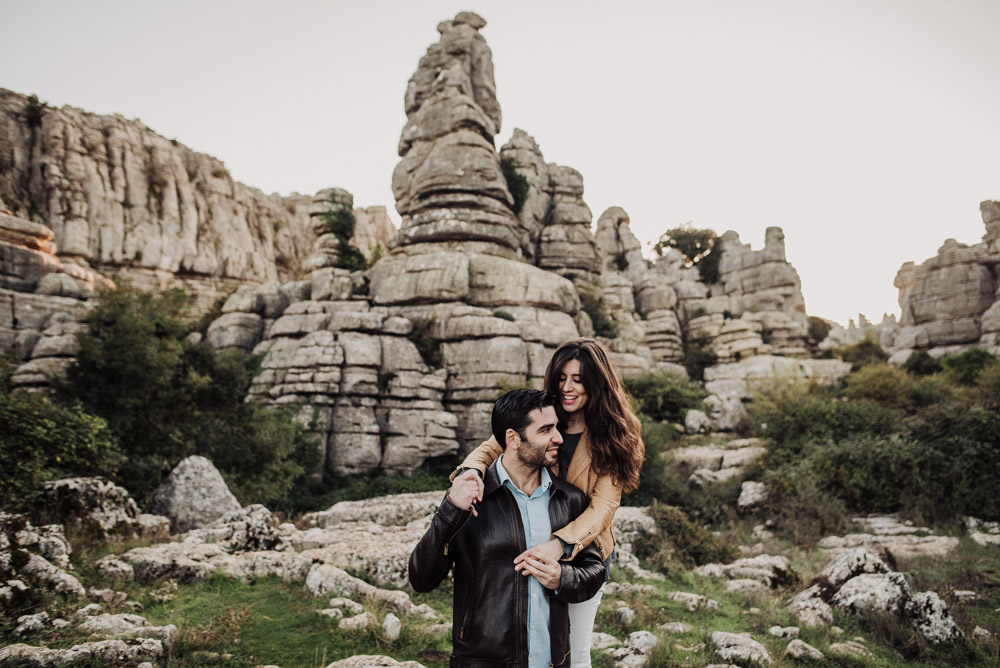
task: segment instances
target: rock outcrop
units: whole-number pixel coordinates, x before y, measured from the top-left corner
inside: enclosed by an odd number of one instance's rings
[[[980,206],[986,232],[981,243],[970,246],[949,238],[939,249],[936,256],[919,265],[908,262],[901,267],[895,279],[901,311],[898,331],[892,343],[893,354],[889,362],[901,364],[915,351],[925,350],[937,358],[973,346],[981,347],[995,354],[1000,354],[1000,241],[1000,202],[984,201]]]
[[[623,208],[608,208],[591,233],[592,213],[584,200],[584,176],[570,167],[546,162],[536,141],[521,129],[497,152],[494,141],[502,123],[490,50],[480,32],[486,21],[465,11],[439,25],[440,40],[428,48],[408,84],[404,105],[407,116],[392,184],[402,224],[394,239],[383,208],[356,209],[352,244],[367,256],[383,241],[389,252],[368,271],[340,270],[344,240],[329,226],[327,212],[354,207],[349,191],[326,188],[315,195],[269,196],[232,181],[221,162],[159,136],[137,122],[65,108],[31,107],[26,97],[5,91],[0,97],[0,137],[14,146],[11,167],[0,176],[0,198],[17,213],[47,222],[49,230],[29,219],[0,225],[0,248],[15,269],[0,277],[0,345],[20,348],[25,359],[13,378],[16,386],[41,388],[72,361],[90,294],[105,274],[118,271],[142,287],[186,286],[201,306],[226,293],[222,316],[209,325],[206,339],[218,348],[237,347],[263,356],[263,369],[251,386],[248,399],[288,405],[319,434],[323,468],[338,475],[373,471],[410,472],[429,458],[455,455],[476,446],[487,434],[490,405],[503,387],[540,384],[550,355],[559,344],[581,335],[601,334],[625,377],[658,369],[679,370],[686,342],[713,348],[722,362],[744,361],[772,353],[790,358],[805,355],[805,316],[798,276],[785,259],[782,231],[769,228],[764,249],[754,252],[732,231],[719,238],[720,278],[711,286],[672,249],[654,262],[645,259]],[[712,429],[736,429],[744,418],[745,382],[727,382],[705,406]]]

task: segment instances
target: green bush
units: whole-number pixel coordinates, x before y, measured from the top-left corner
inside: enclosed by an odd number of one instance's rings
[[[443,355],[439,341],[431,337],[431,331],[437,319],[433,315],[426,318],[413,320],[413,328],[407,338],[415,345],[425,364],[436,369],[441,368],[443,361]]]
[[[957,354],[946,356],[941,359],[941,365],[956,381],[964,385],[973,385],[980,372],[988,367],[995,366],[998,362],[997,357],[982,349],[973,347]]]
[[[926,519],[948,520],[964,514],[991,519],[1000,518],[1000,498],[994,491],[1000,468],[1000,365],[988,365],[978,372],[973,388],[958,384],[960,378],[948,372],[918,378],[882,364],[870,364],[851,374],[841,393],[800,384],[778,383],[758,388],[749,410],[756,434],[772,438],[761,466],[772,493],[771,510],[783,517],[799,538],[814,538],[821,531],[831,532],[846,512],[903,512]]]
[[[808,316],[808,336],[817,344],[824,340],[828,335],[832,327],[829,322],[821,318],[814,316]]]
[[[645,448],[645,456],[641,468],[638,489],[622,495],[622,505],[639,506],[649,505],[656,500],[662,501],[674,496],[671,491],[676,484],[666,456],[670,445],[678,437],[671,424],[655,421],[645,414],[639,413],[642,426],[642,436]]]
[[[946,400],[954,394],[952,386],[939,376],[915,377],[900,369],[881,363],[876,363],[864,366],[849,376],[845,385],[844,394],[851,399],[865,399],[876,402],[885,407],[898,408],[911,412],[916,409],[934,402]]]
[[[669,570],[678,564],[685,567],[689,567],[711,563],[727,563],[737,558],[739,554],[734,545],[725,543],[717,539],[707,530],[693,523],[689,517],[680,509],[672,506],[654,502],[649,511],[654,520],[659,531],[658,536],[644,536],[636,541],[636,551],[639,556],[647,559],[662,570]]]
[[[772,382],[759,384],[755,387],[748,409],[751,429],[755,435],[772,439],[772,453],[795,456],[806,442],[846,437],[856,433],[888,434],[899,428],[905,415],[903,411],[865,399],[845,401],[820,388],[801,382],[777,379]]]
[[[577,288],[581,303],[581,309],[590,317],[596,336],[610,338],[617,336],[619,326],[610,313],[604,306],[598,286],[584,285]]]
[[[101,418],[87,413],[78,405],[62,407],[43,394],[18,391],[10,392],[2,391],[0,395],[0,471],[0,508],[12,511],[21,511],[38,505],[42,498],[42,484],[47,481],[76,476],[102,476],[114,479],[122,459],[118,441]]]
[[[498,309],[492,313],[493,317],[499,318],[513,322],[515,319],[513,315],[508,312],[504,310]]]
[[[287,411],[243,401],[260,360],[234,348],[220,352],[204,341],[196,343],[187,340],[186,295],[178,289],[156,294],[139,291],[123,280],[117,289],[102,291],[88,317],[89,335],[80,336],[80,353],[57,388],[64,399],[81,402],[86,410],[102,417],[119,440],[125,458],[120,467],[120,478],[140,504],[145,503],[163,476],[183,458],[197,453],[211,459],[242,503],[263,503],[281,509],[287,494],[315,466],[318,456],[315,445]]]
[[[903,370],[914,375],[922,376],[929,375],[940,372],[943,368],[938,360],[934,358],[925,351],[919,351],[911,354],[907,359],[902,366]]]
[[[882,348],[880,344],[872,338],[868,337],[856,343],[847,345],[839,349],[837,352],[841,359],[852,364],[852,370],[856,371],[866,364],[873,364],[887,361],[889,356]]]
[[[683,364],[688,373],[689,377],[694,380],[704,380],[704,370],[717,362],[718,357],[713,350],[701,341],[690,341],[685,343],[683,347],[684,357]]]
[[[48,106],[46,102],[40,101],[37,95],[33,94],[28,96],[27,102],[24,108],[25,117],[29,127],[36,128],[41,126],[42,113]]]
[[[712,229],[696,229],[689,223],[686,225],[668,230],[662,235],[653,250],[661,257],[667,248],[675,248],[682,254],[688,266],[697,266],[702,281],[708,284],[713,284],[719,281],[719,261],[721,257],[721,250],[716,249],[717,235]]]
[[[502,171],[513,199],[513,210],[515,214],[519,214],[521,210],[529,192],[529,184],[526,178],[518,172],[511,161],[505,161],[501,163]]]
[[[380,246],[377,255],[374,248],[371,258],[366,258],[363,253],[350,243],[355,231],[356,219],[352,208],[344,204],[337,204],[329,209],[323,216],[328,229],[338,240],[338,246],[339,258],[335,266],[350,271],[357,271],[369,269],[381,256]]]
[[[687,409],[699,407],[707,394],[705,390],[681,375],[667,371],[657,371],[626,379],[625,384],[637,403],[640,411],[656,421],[682,422]]]

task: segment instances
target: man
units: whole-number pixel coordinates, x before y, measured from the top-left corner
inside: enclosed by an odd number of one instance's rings
[[[422,592],[436,588],[454,567],[454,595],[452,668],[478,668],[496,663],[523,668],[563,667],[569,665],[569,625],[567,603],[590,599],[604,582],[604,567],[596,544],[580,551],[572,561],[561,562],[544,555],[530,556],[517,571],[513,559],[577,517],[589,504],[584,494],[574,487],[549,475],[546,467],[556,464],[560,442],[553,397],[545,391],[518,389],[503,395],[494,405],[491,422],[492,432],[505,451],[487,470],[477,512],[473,505],[480,497],[479,482],[468,478],[457,479],[433,518],[431,525],[409,557],[409,578],[414,590]]]

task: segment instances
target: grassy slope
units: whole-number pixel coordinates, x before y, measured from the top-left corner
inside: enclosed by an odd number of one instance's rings
[[[275,578],[265,578],[248,585],[220,576],[201,583],[173,585],[167,581],[150,585],[130,584],[122,588],[146,607],[142,614],[154,625],[177,624],[180,634],[167,666],[253,666],[272,663],[287,668],[324,666],[333,661],[358,654],[387,654],[399,660],[417,660],[427,666],[446,666],[450,640],[430,637],[425,631],[432,621],[404,619],[402,637],[390,644],[378,630],[353,633],[340,632],[336,621],[316,614],[328,601],[310,596],[301,585],[286,584]],[[796,663],[781,656],[788,642],[768,635],[768,627],[799,625],[782,603],[805,585],[799,584],[772,596],[727,594],[721,582],[704,580],[688,572],[676,572],[665,581],[653,582],[659,594],[651,596],[606,597],[598,615],[596,629],[624,639],[630,630],[650,629],[664,640],[653,654],[650,666],[702,666],[719,660],[712,656],[710,638],[712,631],[748,632],[765,645],[778,667]],[[1000,548],[983,548],[964,538],[958,551],[946,560],[910,560],[899,564],[916,592],[930,588],[944,595],[961,626],[968,631],[978,625],[996,632],[1000,627]],[[864,637],[875,658],[864,661],[833,659],[811,665],[852,666],[998,666],[998,642],[976,644],[966,640],[941,649],[928,645],[908,627],[892,619],[860,619],[839,614],[837,622],[844,630],[843,638]],[[13,637],[11,619],[0,623],[0,646],[19,641],[64,648],[86,639],[77,633],[48,631],[22,639]],[[816,574],[826,560],[825,555],[800,550],[776,540],[768,544],[770,551],[787,553],[804,579]],[[687,612],[680,603],[667,600],[667,593],[678,590],[703,594],[722,603],[722,609]],[[444,622],[451,617],[450,584],[428,595],[413,595],[414,601],[435,607]],[[802,629],[801,639],[825,652],[838,639],[829,629]],[[621,599],[636,611],[636,625],[628,630],[615,621],[610,609]],[[947,594],[956,589],[976,589],[983,597],[970,603],[952,603]],[[667,621],[684,621],[693,627],[688,633],[669,635],[655,628]],[[67,615],[78,606],[55,596],[45,601],[46,609]],[[611,659],[595,651],[595,666],[611,668]],[[79,571],[84,583],[100,586],[85,568]],[[381,622],[387,610],[365,603]],[[202,652],[229,654],[225,659],[214,658]],[[76,559],[91,559],[83,550]]]

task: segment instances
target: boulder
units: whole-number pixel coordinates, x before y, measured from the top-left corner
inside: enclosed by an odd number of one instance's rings
[[[955,640],[963,636],[962,629],[956,624],[945,603],[936,592],[923,592],[915,595],[905,603],[904,611],[906,615],[921,634],[925,638],[933,644],[939,644]]]
[[[689,409],[685,416],[685,432],[689,434],[702,434],[711,431],[712,427],[712,422],[704,412],[694,409]]]
[[[742,483],[740,495],[737,501],[737,506],[740,511],[748,511],[767,502],[769,495],[766,484],[754,481],[746,481]]]
[[[795,637],[788,645],[785,651],[785,655],[793,659],[809,659],[817,661],[821,661],[825,658],[822,652],[801,640]]]
[[[842,553],[830,561],[821,572],[821,576],[825,577],[834,588],[839,588],[847,581],[861,574],[883,574],[891,572],[891,568],[881,559],[865,548],[859,547]]]
[[[195,455],[182,460],[173,470],[165,481],[154,491],[151,506],[152,512],[169,517],[174,532],[183,532],[207,526],[228,513],[239,511],[241,506],[226,485],[220,473],[207,458]]]
[[[616,668],[643,668],[648,665],[649,656],[652,651],[659,643],[659,638],[649,631],[637,631],[630,634],[623,645],[616,649],[608,649],[604,651],[615,661]]]
[[[905,604],[912,596],[903,574],[891,572],[890,573],[860,574],[845,582],[830,601],[836,606],[845,611],[862,614],[885,613],[897,615],[901,613]]]
[[[79,530],[105,538],[133,536],[138,532],[139,509],[125,489],[103,478],[93,477],[89,478],[71,478],[44,483],[46,502],[45,512],[58,521]]]
[[[711,639],[717,655],[725,661],[736,663],[742,663],[755,662],[759,664],[771,664],[774,663],[765,647],[757,641],[753,640],[749,633],[743,633],[739,634],[719,631],[712,632]]]

